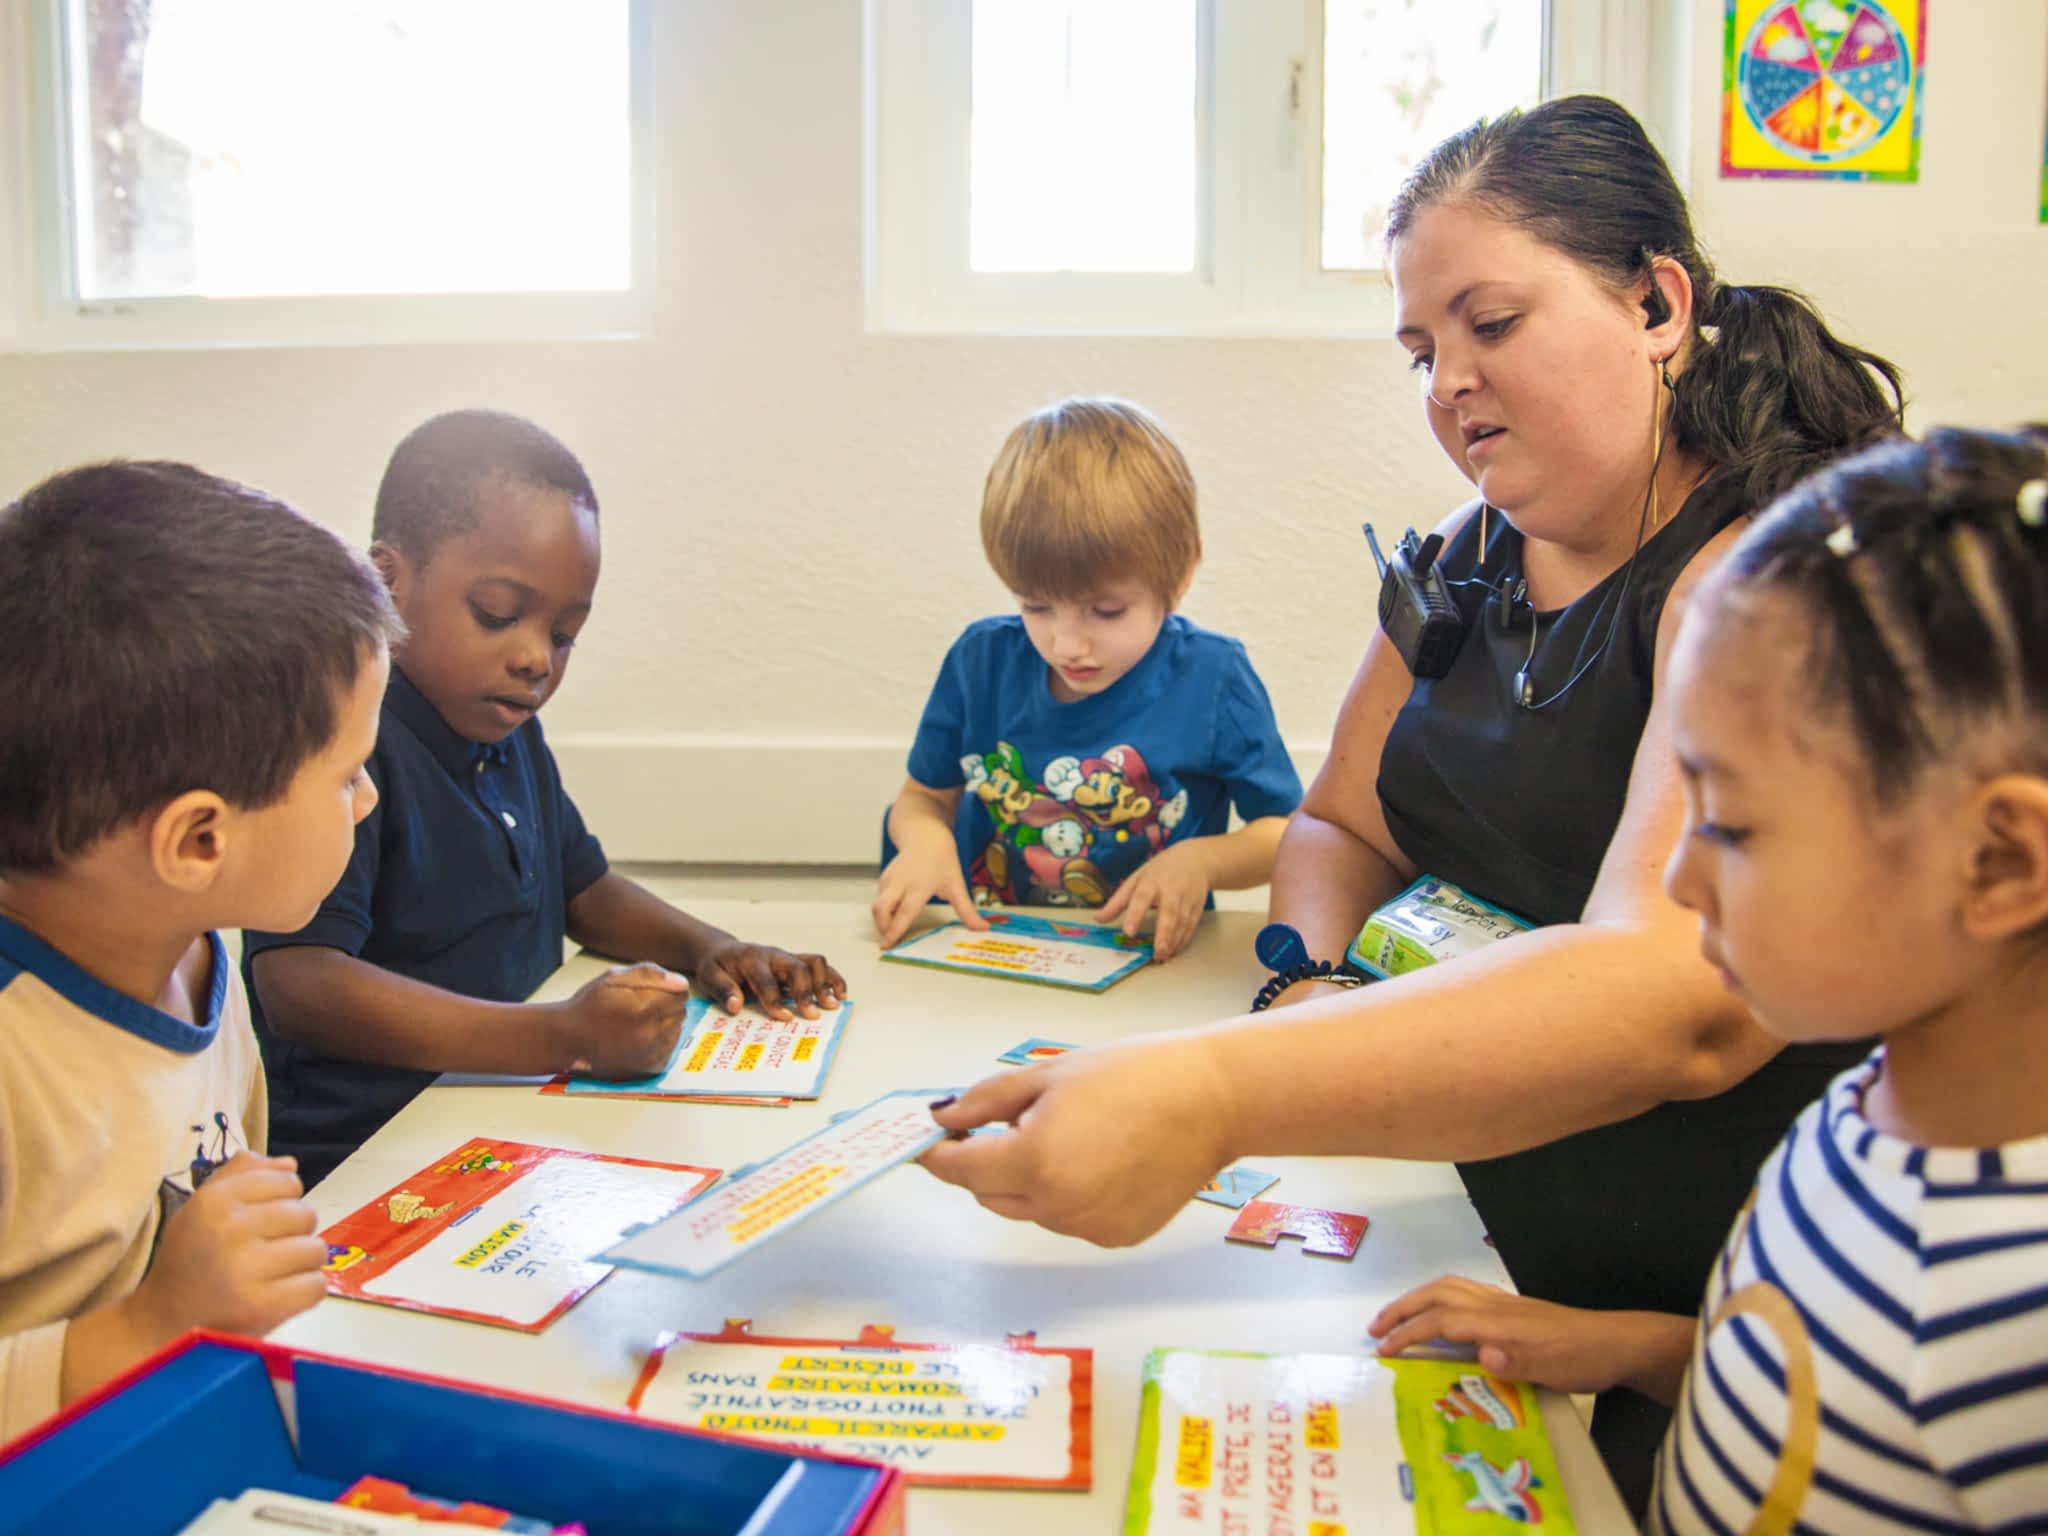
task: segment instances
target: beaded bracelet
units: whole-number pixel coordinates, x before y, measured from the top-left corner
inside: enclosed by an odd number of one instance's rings
[[[1365,977],[1326,960],[1304,961],[1272,975],[1254,996],[1250,1012],[1264,1011],[1288,988],[1300,982],[1310,980],[1324,981],[1347,988],[1362,985]]]

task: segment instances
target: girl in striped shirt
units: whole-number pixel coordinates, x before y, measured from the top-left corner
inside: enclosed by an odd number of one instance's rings
[[[1626,1385],[1677,1405],[1649,1513],[1653,1530],[1675,1532],[2048,1531],[2048,427],[2010,435],[1945,430],[1872,448],[1799,484],[1761,517],[1703,586],[1674,646],[1669,696],[1689,823],[1665,873],[1669,895],[1698,914],[1703,953],[1767,1029],[1789,1042],[1880,1038],[1875,1050],[1803,1113],[1765,1165],[1709,1279],[1700,1317],[1570,1309],[1444,1278],[1394,1301],[1370,1325],[1383,1354],[1435,1339],[1473,1346],[1488,1372],[1582,1393]]]

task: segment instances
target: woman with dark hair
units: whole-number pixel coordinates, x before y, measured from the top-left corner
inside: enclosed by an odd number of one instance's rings
[[[1477,125],[1437,146],[1394,200],[1387,240],[1399,338],[1419,376],[1429,428],[1480,494],[1437,528],[1463,635],[1441,675],[1417,675],[1385,633],[1374,634],[1335,727],[1330,756],[1281,845],[1272,914],[1301,932],[1312,959],[1336,962],[1368,916],[1421,874],[1442,878],[1537,925],[1508,943],[1363,988],[1300,981],[1266,1015],[1094,1049],[984,1083],[937,1113],[948,1128],[1019,1121],[1015,1134],[942,1144],[926,1161],[996,1210],[1105,1243],[1134,1242],[1160,1227],[1201,1182],[1238,1155],[1321,1152],[1457,1160],[1506,1265],[1524,1292],[1580,1306],[1690,1312],[1755,1169],[1806,1102],[1861,1053],[1856,1047],[1785,1047],[1759,1029],[1699,954],[1694,923],[1659,887],[1685,814],[1658,685],[1686,595],[1769,498],[1827,459],[1900,428],[1901,393],[1891,364],[1839,341],[1795,294],[1722,284],[1699,249],[1681,193],[1635,119],[1610,100],[1575,96]],[[1593,1429],[1626,1495],[1639,1508],[1663,1415],[1643,1398],[1604,1396]]]

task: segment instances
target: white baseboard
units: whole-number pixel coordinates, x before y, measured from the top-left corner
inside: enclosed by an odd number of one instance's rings
[[[873,864],[879,857],[882,819],[904,777],[908,743],[851,740],[765,741],[715,737],[624,738],[574,735],[551,739],[567,789],[613,860],[671,863],[764,864]],[[1293,749],[1294,760],[1305,784],[1321,765],[1327,749]]]

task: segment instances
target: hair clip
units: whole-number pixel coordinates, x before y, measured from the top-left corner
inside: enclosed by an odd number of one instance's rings
[[[2039,528],[2048,524],[2048,478],[2036,478],[2022,484],[2016,496],[2016,510],[2020,522],[2028,527]]]
[[[1828,549],[1839,558],[1845,559],[1857,552],[1860,547],[1859,539],[1853,526],[1845,522],[1839,526],[1828,535],[1825,542]]]

